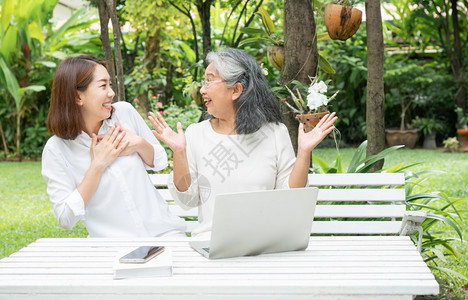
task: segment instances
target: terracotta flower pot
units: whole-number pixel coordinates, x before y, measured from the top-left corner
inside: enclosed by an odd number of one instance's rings
[[[329,112],[319,112],[321,113],[301,114],[296,115],[296,119],[304,125],[304,130],[306,133],[312,130],[325,115],[329,114]]]
[[[457,129],[457,131],[461,145],[460,151],[468,151],[468,129]]]
[[[385,129],[387,142],[389,146],[401,145],[405,145],[405,147],[410,149],[414,148],[418,138],[418,129],[407,129],[405,130],[395,129],[391,128],[393,129]]]
[[[334,4],[326,4],[324,12],[324,21],[330,38],[335,40],[338,39],[343,41],[347,39],[356,33],[360,26],[362,18],[362,12],[359,10],[350,6],[345,6]]]

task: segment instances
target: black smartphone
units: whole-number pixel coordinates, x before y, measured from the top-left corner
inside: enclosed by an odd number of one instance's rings
[[[165,248],[162,246],[142,246],[134,250],[123,256],[119,259],[119,262],[124,263],[144,263],[163,252]]]

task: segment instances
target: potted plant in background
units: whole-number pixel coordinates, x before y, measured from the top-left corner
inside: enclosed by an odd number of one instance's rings
[[[424,139],[423,148],[428,149],[436,149],[436,133],[443,129],[443,125],[437,120],[433,117],[423,118],[416,117],[412,122],[412,126],[416,128],[424,134]]]
[[[280,97],[280,101],[284,102],[296,115],[296,119],[300,122],[304,124],[304,131],[307,132],[311,131],[324,116],[330,113],[326,105],[337,96],[338,91],[330,97],[326,96],[328,88],[327,84],[323,81],[319,81],[317,77],[309,77],[311,81],[310,87],[298,81],[293,81],[295,92],[292,91],[288,86],[284,86],[291,96],[295,106],[289,104],[284,96],[282,88],[273,88],[272,90]]]
[[[242,32],[251,35],[261,35],[261,37],[257,37],[249,38],[243,40],[238,44],[241,46],[250,43],[262,41],[266,41],[271,44],[267,49],[267,56],[269,61],[273,67],[280,71],[282,67],[284,58],[284,40],[281,34],[276,31],[274,24],[272,20],[265,9],[259,6],[258,13],[260,16],[262,21],[263,29],[254,28],[248,27],[244,27],[239,30]]]
[[[355,34],[359,28],[361,23],[362,17],[362,12],[359,10],[351,6],[350,0],[340,0],[336,2],[335,0],[336,4],[326,4],[324,12],[324,22],[327,28],[328,34],[332,40],[346,40]]]
[[[459,107],[458,106],[455,110],[456,114],[457,112],[458,122],[458,127],[457,132],[460,140],[461,146],[460,150],[464,151],[468,151],[468,124],[467,126],[468,120],[468,113],[464,114],[463,109]]]
[[[240,29],[241,32],[250,35],[259,35],[259,37],[253,37],[244,39],[239,43],[239,47],[243,46],[250,43],[262,42],[266,42],[270,44],[267,48],[267,56],[268,60],[273,67],[279,71],[281,71],[284,59],[284,39],[281,32],[278,31],[268,13],[263,7],[259,7],[257,14],[260,16],[263,27],[262,29],[249,27],[244,27]],[[326,73],[335,74],[335,71],[326,58],[319,51],[319,68]],[[317,40],[329,40],[330,38],[327,32],[317,34]]]
[[[416,63],[400,62],[396,62],[386,69],[384,74],[385,88],[385,103],[386,117],[392,112],[392,117],[389,121],[394,121],[399,114],[399,127],[386,128],[386,139],[389,146],[400,145],[405,145],[406,148],[414,148],[418,139],[418,128],[411,128],[412,120],[412,109],[418,103],[423,103],[427,102],[429,96],[425,92],[432,83],[432,79],[425,77],[425,70],[424,65],[420,65]]]

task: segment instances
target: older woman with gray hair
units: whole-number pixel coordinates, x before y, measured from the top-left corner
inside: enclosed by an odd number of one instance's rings
[[[169,180],[169,187],[177,204],[184,208],[199,207],[199,226],[193,230],[192,235],[210,234],[213,215],[214,201],[216,194],[258,190],[298,188],[306,185],[311,152],[333,129],[333,124],[337,118],[333,114],[325,116],[312,131],[305,133],[301,123],[299,127],[297,159],[294,152],[286,126],[282,124],[278,101],[271,91],[263,72],[255,59],[241,50],[226,48],[208,54],[207,59],[209,64],[205,72],[205,78],[200,91],[211,119],[189,126],[184,134],[181,124],[177,123],[177,133],[170,128],[159,113],[155,115],[151,112],[149,118],[154,127],[153,134],[169,146],[174,153],[174,168]]]

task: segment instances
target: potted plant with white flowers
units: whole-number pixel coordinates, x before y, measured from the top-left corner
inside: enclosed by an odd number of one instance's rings
[[[311,81],[310,87],[298,81],[293,81],[290,83],[294,84],[294,93],[288,86],[284,86],[293,100],[294,106],[287,102],[285,97],[282,97],[281,88],[273,89],[274,92],[281,97],[280,101],[284,102],[291,110],[292,112],[296,114],[296,118],[299,122],[303,123],[305,132],[311,131],[324,116],[330,113],[327,106],[329,102],[335,98],[339,91],[335,92],[331,97],[327,96],[328,87],[326,82],[318,79],[318,77],[309,77]]]

